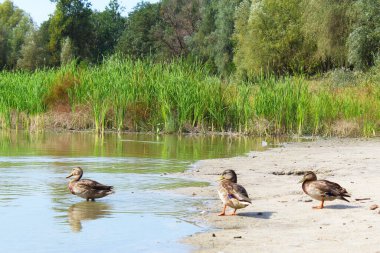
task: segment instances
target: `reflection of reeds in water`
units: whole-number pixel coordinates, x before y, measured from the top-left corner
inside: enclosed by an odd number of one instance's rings
[[[111,208],[108,204],[97,202],[82,202],[74,204],[68,208],[68,220],[70,224],[72,231],[76,232],[80,232],[82,229],[82,221],[91,220],[93,220],[105,217],[111,213]]]

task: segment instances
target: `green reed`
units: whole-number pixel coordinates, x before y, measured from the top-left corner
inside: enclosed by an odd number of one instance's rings
[[[366,81],[355,86],[337,86],[331,83],[316,85],[302,77],[288,77],[278,78],[271,76],[257,79],[254,83],[235,82],[231,81],[227,82],[209,74],[203,66],[180,59],[171,62],[157,63],[150,60],[130,60],[115,56],[106,60],[101,65],[83,68],[78,67],[74,64],[51,70],[40,70],[32,73],[22,72],[0,72],[0,120],[2,128],[14,128],[21,125],[26,128],[36,123],[35,117],[45,118],[52,114],[59,114],[62,108],[68,108],[73,114],[78,110],[91,116],[87,126],[101,133],[107,130],[125,131],[176,132],[205,132],[209,131],[228,132],[235,132],[260,135],[264,134],[277,135],[281,134],[344,135],[356,135],[369,136],[376,135],[380,128],[380,88],[378,83]]]
[[[1,126],[4,128],[11,127],[12,123],[12,117],[15,121],[13,124],[17,127],[19,123],[28,128],[30,124],[28,121],[32,116],[37,116],[45,112],[46,106],[43,99],[45,96],[53,80],[55,75],[54,71],[49,70],[45,71],[35,71],[33,74],[25,72],[0,72],[0,119],[2,123]],[[27,116],[20,120],[21,115]]]

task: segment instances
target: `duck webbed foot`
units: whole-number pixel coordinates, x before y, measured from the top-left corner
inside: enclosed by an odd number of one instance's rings
[[[222,211],[222,212],[217,215],[219,216],[225,216],[226,206],[225,204]]]
[[[236,216],[236,213],[237,209],[234,209],[234,212],[229,215],[231,216]]]
[[[314,206],[313,209],[323,209],[324,207],[324,200],[322,200],[320,206]]]

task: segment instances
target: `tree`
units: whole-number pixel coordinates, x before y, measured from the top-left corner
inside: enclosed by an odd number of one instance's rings
[[[302,26],[302,30],[305,35],[305,37],[309,42],[313,41],[312,49],[310,49],[312,52],[311,56],[313,60],[312,66],[309,68],[316,68],[323,71],[338,67],[342,67],[347,65],[347,47],[346,42],[351,28],[351,24],[349,14],[353,1],[354,0],[305,0],[303,5]]]
[[[365,69],[373,65],[374,65],[376,58],[378,58],[380,53],[380,0],[360,0],[355,3],[353,11],[353,18],[354,22],[353,29],[349,36],[347,43],[348,47],[348,61],[356,68],[361,69]]]
[[[75,56],[80,59],[90,59],[93,46],[93,27],[90,19],[92,14],[91,5],[87,0],[50,0],[56,3],[56,9],[50,21],[50,25],[49,29],[50,33],[50,41],[49,46],[53,56],[53,62],[57,65],[59,62],[62,42],[64,38],[69,37],[72,43]]]
[[[73,45],[70,38],[68,37],[66,37],[62,42],[62,48],[60,56],[60,59],[61,65],[65,65],[68,64],[75,59],[74,53],[73,50]]]
[[[103,12],[94,12],[91,18],[94,29],[94,43],[96,46],[94,49],[94,55],[97,60],[101,60],[105,55],[109,55],[115,52],[115,48],[122,33],[124,29],[126,19],[121,16],[122,9],[119,4],[117,0],[111,0],[109,4]]]
[[[251,45],[251,41],[246,39],[252,37],[253,37],[252,32],[249,28],[249,20],[251,9],[256,8],[250,0],[244,0],[238,7],[235,14],[235,31],[233,35],[233,38],[236,44],[235,52],[234,57],[234,62],[237,67],[237,75],[242,78],[246,78],[253,75],[250,66],[258,65],[252,61],[255,59],[246,56],[252,54]]]
[[[232,37],[234,30],[234,23],[235,11],[237,7],[242,1],[240,0],[222,0],[218,2],[218,6],[216,18],[215,22],[216,24],[216,28],[215,32],[216,36],[216,43],[214,53],[215,62],[218,67],[218,72],[224,75],[228,75],[233,72],[235,67],[233,63],[233,53],[234,47]]]
[[[216,27],[215,21],[217,9],[217,1],[213,0],[205,0],[201,2],[200,13],[200,20],[197,26],[195,33],[188,39],[187,43],[192,54],[197,57],[200,61],[204,63],[211,72],[216,73],[218,72],[218,67],[217,67],[213,56],[215,51],[215,46],[217,38],[215,33]]]
[[[25,41],[21,49],[20,57],[17,61],[17,68],[21,69],[30,70],[34,70],[38,68],[44,67],[49,65],[50,61],[50,55],[48,50],[47,43],[44,39],[44,35],[46,34],[43,29],[40,28],[39,30],[34,30],[30,32]]]
[[[20,56],[21,52],[21,48],[27,36],[33,28],[33,23],[31,18],[23,11],[17,7],[10,1],[6,0],[0,6],[0,69],[7,68],[11,69],[15,67],[17,63],[17,60]]]
[[[189,53],[189,48],[186,42],[193,35],[196,30],[197,25],[200,19],[200,0],[163,0],[161,4],[160,13],[161,20],[155,28],[154,34],[163,55],[163,57],[176,57],[186,55]]]
[[[205,62],[211,70],[220,74],[226,76],[234,71],[233,54],[234,48],[234,44],[232,39],[232,35],[234,31],[235,12],[237,7],[241,2],[241,0],[210,0],[201,2],[202,6],[200,10],[200,14],[201,18],[196,32],[191,37],[189,41],[189,45],[191,49],[191,52]]]
[[[17,61],[17,68],[21,69],[30,70],[34,70],[38,68],[46,67],[51,65],[50,59],[51,55],[49,51],[49,21],[44,21],[38,29],[34,29],[29,33],[24,42],[22,46],[19,59]]]
[[[284,1],[270,0],[253,0],[248,13],[246,9],[250,1],[244,1],[239,7],[236,14],[236,30],[234,36],[237,44],[235,62],[239,74],[245,75],[250,78],[265,73],[283,74],[301,71],[304,67],[309,65],[309,44],[304,35],[301,28],[302,4],[299,0],[288,0]]]
[[[125,29],[122,34],[118,42],[117,47],[117,51],[128,55],[134,58],[140,58],[145,57],[151,55],[156,55],[157,53],[158,46],[154,37],[154,29],[160,20],[160,3],[153,4],[145,2],[140,2],[129,15],[126,21]]]

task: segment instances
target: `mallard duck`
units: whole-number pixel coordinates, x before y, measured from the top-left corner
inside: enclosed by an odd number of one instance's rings
[[[239,209],[244,208],[251,204],[251,200],[248,196],[248,194],[245,188],[237,183],[237,176],[234,170],[226,170],[221,174],[220,182],[218,190],[219,196],[223,203],[224,204],[223,209],[219,216],[225,216],[226,207],[228,206],[234,209],[234,212],[230,215],[236,215],[236,210]]]
[[[314,172],[309,171],[304,174],[303,178],[298,182],[302,184],[302,188],[305,193],[314,199],[321,201],[320,206],[316,206],[312,208],[319,209],[324,209],[324,201],[331,201],[336,199],[340,199],[349,202],[345,197],[352,197],[348,193],[345,188],[342,188],[339,184],[325,180],[317,180],[317,177]]]
[[[73,178],[69,183],[68,187],[71,193],[80,197],[85,198],[88,202],[90,199],[94,202],[96,198],[101,198],[113,193],[114,193],[113,188],[113,186],[110,186],[104,185],[93,180],[87,179],[81,179],[81,178],[83,174],[83,170],[79,167],[75,167],[72,171],[70,175],[65,178],[68,178],[73,177]]]

